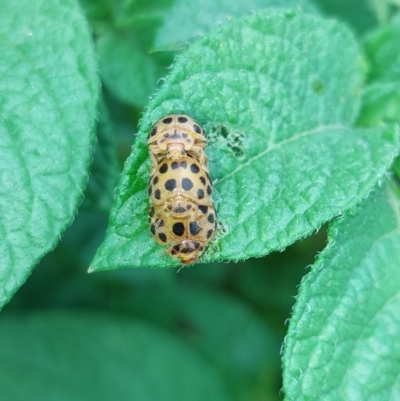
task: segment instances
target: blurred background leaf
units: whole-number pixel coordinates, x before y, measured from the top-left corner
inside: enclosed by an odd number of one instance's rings
[[[88,0],[82,0],[81,2],[86,13],[94,28],[101,75],[105,86],[110,93],[121,101],[138,108],[144,108],[159,79],[165,75],[167,66],[173,62],[173,53],[150,53],[155,35],[158,28],[163,21],[168,8],[173,4],[173,0],[158,0],[150,3],[144,0],[137,1],[131,0],[119,0],[115,2],[104,1],[96,2]]]
[[[383,123],[400,123],[400,44],[399,40],[400,34],[400,13],[398,13],[389,24],[381,28],[376,29],[367,36],[364,42],[364,47],[369,65],[368,81],[364,90],[363,103],[363,107],[359,119],[359,124],[364,126],[379,125]]]
[[[232,400],[225,383],[214,368],[207,363],[202,356],[192,349],[156,327],[119,316],[82,311],[73,312],[38,312],[27,315],[5,316],[0,323],[0,356],[1,362],[0,387],[5,400],[78,400],[109,400],[114,398],[120,400],[168,400],[197,401],[204,400],[227,401]]]
[[[313,0],[323,14],[341,20],[350,26],[355,32],[361,36],[378,25],[379,19],[376,9],[373,5],[374,0],[354,0],[350,1],[344,0]],[[383,3],[387,0],[376,0],[376,3]]]
[[[393,14],[394,14],[400,10],[400,0],[369,0],[369,3],[377,18],[380,24],[383,25],[389,22]]]
[[[108,212],[111,208],[114,200],[114,190],[118,181],[120,170],[118,160],[114,129],[104,102],[100,102],[98,114],[97,135],[97,143],[95,149],[93,161],[91,168],[91,173],[83,205],[86,209],[97,209]]]

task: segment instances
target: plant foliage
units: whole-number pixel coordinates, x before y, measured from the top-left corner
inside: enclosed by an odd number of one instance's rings
[[[287,401],[314,400],[389,400],[399,398],[398,361],[400,270],[400,17],[398,0],[253,0],[232,2],[225,0],[197,2],[186,0],[80,0],[3,2],[0,15],[0,172],[1,184],[0,205],[0,307],[6,306],[0,318],[0,392],[5,400],[56,400],[119,399],[182,401],[198,400],[239,401],[278,400],[283,378],[283,394]],[[198,264],[175,272],[179,264],[150,238],[147,189],[151,165],[146,142],[149,129],[163,114],[186,113],[202,124],[209,138],[207,150],[220,229]]]

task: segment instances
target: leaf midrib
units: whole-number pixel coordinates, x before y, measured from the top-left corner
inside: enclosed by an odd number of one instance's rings
[[[256,161],[275,149],[279,149],[285,145],[296,140],[312,135],[317,134],[326,130],[337,129],[349,129],[345,126],[340,124],[335,124],[333,125],[326,125],[315,128],[311,130],[301,132],[294,134],[291,138],[280,141],[282,142],[275,143],[271,145],[258,154],[252,157],[246,162],[240,165],[235,169],[220,179],[215,181],[213,184],[217,186],[222,182],[232,176],[236,174],[243,169],[249,166]]]

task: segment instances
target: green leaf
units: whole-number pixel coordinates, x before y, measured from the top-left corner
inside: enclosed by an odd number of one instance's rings
[[[116,0],[112,1],[108,0],[79,0],[96,34],[101,35],[108,31],[112,31],[131,27],[136,25],[139,21],[143,21],[147,27],[148,32],[154,31],[159,24],[152,26],[146,23],[151,18],[158,17],[160,20],[165,18],[165,14],[169,7],[171,7],[176,0],[154,0],[150,2],[146,0]],[[146,35],[139,35],[139,40],[147,40]]]
[[[395,160],[392,165],[392,170],[398,179],[400,179],[400,157],[398,156]]]
[[[163,254],[163,248],[151,240],[147,219],[148,210],[147,187],[150,170],[150,162],[146,144],[147,134],[152,124],[164,115],[174,112],[184,112],[204,125],[212,143],[206,150],[210,160],[210,172],[215,181],[214,197],[220,221],[226,230],[202,258],[204,262],[223,259],[234,260],[263,255],[275,250],[281,250],[298,239],[307,236],[328,220],[359,202],[383,176],[397,152],[399,132],[388,129],[360,130],[349,127],[357,116],[362,72],[356,42],[343,25],[301,13],[269,10],[229,23],[194,45],[178,59],[164,85],[150,103],[143,117],[133,152],[127,161],[119,185],[107,235],[92,264],[91,270],[144,266],[161,267],[177,266],[178,262]]]
[[[99,93],[99,86],[92,43],[87,25],[76,2],[72,0],[56,0],[50,3],[43,0],[30,1],[24,0],[20,2],[3,2],[0,17],[0,42],[2,56],[0,63],[0,132],[2,190],[0,198],[2,266],[0,272],[0,306],[7,302],[25,280],[42,256],[55,246],[61,234],[71,222],[82,197],[87,181],[87,173],[92,157],[94,142],[94,121]]]
[[[128,298],[122,301],[126,306],[130,314],[135,313],[175,332],[178,324],[183,338],[195,348],[201,351],[207,358],[229,382],[229,387],[237,400],[256,400],[258,394],[274,396],[276,392],[276,384],[279,380],[280,372],[279,350],[280,342],[263,320],[248,307],[233,297],[204,289],[198,286],[185,285],[160,285],[156,287],[152,286],[151,292],[147,286],[135,289]]]
[[[388,83],[373,83],[367,86],[364,91],[362,109],[358,123],[361,126],[378,126],[383,124],[381,123],[400,123],[400,79],[398,82]]]
[[[398,376],[400,321],[398,312],[400,308],[400,203],[398,192],[386,185],[378,189],[355,210],[354,215],[349,213],[334,222],[329,229],[329,243],[301,285],[286,339],[283,361],[284,373],[284,388],[288,401],[323,399],[327,401],[372,400],[382,400],[397,399],[400,392]]]
[[[400,43],[399,39],[400,35],[400,12],[390,24],[375,31],[366,38],[364,48],[370,63],[369,83],[364,92],[363,101],[363,105],[359,121],[359,125],[379,125],[383,123],[400,123]]]
[[[243,2],[230,2],[226,0],[213,1],[209,0],[201,2],[179,1],[172,8],[173,0],[159,0],[151,2],[127,0],[114,3],[111,11],[109,4],[100,3],[95,5],[83,1],[95,25],[100,32],[97,44],[101,73],[105,85],[110,92],[121,101],[137,107],[142,107],[146,105],[150,96],[156,89],[158,81],[166,75],[168,66],[172,63],[174,54],[169,51],[178,49],[197,35],[208,33],[220,22],[229,17],[249,14],[255,10],[270,6],[287,7],[302,7],[308,10],[314,10],[307,0],[255,0]],[[154,50],[168,50],[168,52],[154,52]],[[108,30],[104,28],[109,23]],[[110,12],[112,16],[111,21],[109,16]]]
[[[400,8],[400,4],[399,0],[369,0],[371,7],[374,11],[378,20],[381,25],[387,24],[390,19],[391,15]]]
[[[112,25],[113,19],[113,5],[115,3],[108,0],[79,0],[85,14],[88,19],[91,26],[95,34],[100,34],[110,29]]]
[[[142,107],[147,103],[150,96],[154,91],[158,81],[166,74],[166,67],[172,63],[173,54],[167,53],[150,53],[157,28],[163,19],[165,11],[171,1],[158,0],[149,6],[149,2],[119,1],[114,5],[113,16],[109,29],[101,33],[97,41],[97,46],[101,75],[105,85],[110,92],[121,101],[137,107]]]
[[[99,119],[97,129],[97,142],[94,155],[93,163],[91,167],[91,174],[86,193],[84,202],[82,206],[89,209],[94,209],[108,212],[112,207],[114,196],[114,190],[117,184],[120,171],[117,158],[116,144],[114,137],[114,128],[110,119],[107,108],[103,102],[99,103]]]
[[[181,401],[229,401],[225,385],[213,367],[208,364],[194,350],[167,334],[154,327],[138,322],[105,314],[91,314],[83,312],[68,313],[59,311],[55,313],[41,313],[10,315],[3,315],[0,324],[0,385],[2,398],[6,400],[22,400],[35,399],[43,401],[50,400],[100,400]]]
[[[107,88],[115,96],[121,101],[138,107],[142,107],[148,102],[150,95],[154,92],[157,82],[166,72],[166,66],[172,62],[172,55],[166,54],[150,54],[148,48],[143,48],[138,41],[138,29],[132,29],[115,33],[113,32],[102,35],[98,40],[97,47],[102,78]],[[151,20],[146,23],[151,24]]]
[[[326,244],[326,233],[325,229],[321,229],[318,233],[296,243],[289,247],[283,252],[274,252],[265,257],[257,259],[251,259],[234,265],[228,264],[231,273],[229,282],[230,286],[236,293],[240,294],[257,306],[257,308],[267,315],[270,321],[274,321],[279,325],[282,335],[286,334],[287,328],[282,325],[282,319],[286,319],[289,316],[294,304],[294,296],[297,292],[299,283],[306,272],[304,268],[311,265],[315,260],[315,255],[325,248]]]
[[[387,0],[350,0],[352,1],[344,0],[314,0],[314,3],[327,15],[344,21],[355,30],[358,34],[362,34],[374,28],[378,25],[378,16],[377,16],[372,3],[375,1],[381,3]]]
[[[369,76],[369,81],[376,82],[391,82],[400,80],[400,52],[399,54],[400,45],[398,39],[400,32],[400,12],[392,21],[390,24],[375,31],[366,38],[365,45],[365,51],[371,63],[371,70]]]
[[[309,0],[243,0],[239,1],[221,0],[204,0],[200,2],[196,2],[189,0],[177,0],[174,5],[165,16],[162,24],[157,33],[154,43],[154,49],[179,49],[196,37],[202,36],[212,31],[217,25],[238,17],[249,15],[255,11],[269,7],[302,9],[309,12],[316,12],[315,8]],[[175,28],[179,25],[179,29]]]

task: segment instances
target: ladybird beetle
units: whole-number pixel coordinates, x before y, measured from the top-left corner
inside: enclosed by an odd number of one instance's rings
[[[196,206],[198,214],[191,217],[175,216],[166,214],[156,206],[151,206],[149,216],[150,230],[156,242],[162,245],[172,245],[166,249],[165,253],[179,259],[185,265],[195,262],[203,253],[207,245],[214,237],[217,226],[216,212],[213,206]]]
[[[204,149],[207,143],[207,139],[203,129],[195,120],[185,115],[167,115],[154,124],[148,136],[148,144],[153,164],[155,167],[165,157],[175,160],[178,160],[186,155],[190,155],[197,158],[205,170],[208,170],[207,163],[207,158],[204,153]]]
[[[164,252],[178,259],[185,265],[195,262],[203,253],[209,242],[214,238],[218,223],[215,209],[212,199],[212,182],[208,172],[207,158],[203,151],[207,142],[203,129],[192,118],[182,115],[170,115],[163,118],[157,123],[153,127],[148,140],[150,154],[153,162],[153,167],[148,187],[148,193],[151,203],[149,215],[150,231],[156,242],[162,245],[170,245]]]
[[[179,160],[175,160],[164,158],[155,168],[148,186],[148,194],[153,205],[164,205],[169,202],[176,202],[181,201],[188,204],[183,213],[189,213],[192,204],[197,204],[211,206],[213,203],[211,198],[212,192],[212,184],[208,172],[203,169],[201,164],[195,158],[189,157],[183,157]]]

